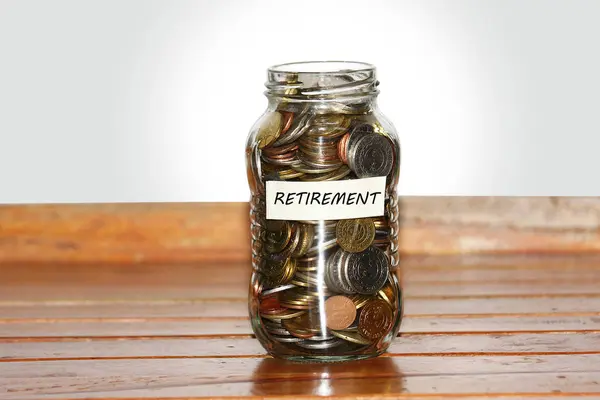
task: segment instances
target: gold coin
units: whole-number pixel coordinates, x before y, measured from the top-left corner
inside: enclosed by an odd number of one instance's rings
[[[358,309],[359,309],[365,305],[368,301],[373,299],[373,297],[359,294],[357,294],[350,296],[350,297],[354,304],[357,310]]]
[[[274,111],[266,113],[263,117],[259,127],[256,139],[259,149],[261,149],[269,145],[275,141],[279,137],[281,130],[282,121],[283,119],[281,113]]]
[[[371,341],[370,341],[362,336],[357,332],[347,331],[331,331],[332,334],[337,337],[347,341],[350,342],[358,344],[366,345],[371,344]]]
[[[393,287],[391,283],[388,281],[384,287],[378,292],[378,295],[391,306],[394,308],[396,307],[395,300],[396,302],[396,295]]]
[[[300,231],[300,243],[296,249],[292,253],[293,257],[298,257],[302,256],[306,254],[310,248],[314,240],[314,227],[311,225],[299,224],[298,228]]]
[[[336,229],[337,243],[346,251],[354,253],[361,252],[367,249],[372,243],[374,239],[376,230],[372,218],[361,218],[359,219],[350,219],[340,220],[337,224]]]
[[[304,310],[296,310],[286,309],[286,310],[279,312],[275,314],[261,314],[261,317],[266,319],[275,320],[284,320],[294,318],[302,315],[307,312]]]

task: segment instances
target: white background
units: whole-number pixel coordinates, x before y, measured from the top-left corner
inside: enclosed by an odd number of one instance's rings
[[[306,60],[339,59],[373,62],[379,69],[381,109],[397,127],[403,149],[400,194],[409,195],[600,195],[600,142],[600,1],[567,0],[341,1],[250,1],[54,0],[50,1],[0,0],[0,202],[246,201],[249,195],[243,154],[247,131],[267,106],[263,93],[267,67],[277,63]]]

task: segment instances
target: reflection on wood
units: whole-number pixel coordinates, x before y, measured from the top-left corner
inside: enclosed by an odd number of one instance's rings
[[[400,336],[381,358],[343,364],[295,364],[270,358],[252,336],[246,313],[248,266],[242,262],[221,264],[210,261],[201,263],[128,265],[92,264],[3,264],[0,272],[0,399],[96,398],[113,399],[131,398],[250,397],[268,396],[293,399],[303,396],[332,396],[336,398],[376,398],[439,399],[446,398],[493,399],[600,398],[600,258],[575,256],[541,257],[486,256],[470,257],[404,257],[405,317]]]

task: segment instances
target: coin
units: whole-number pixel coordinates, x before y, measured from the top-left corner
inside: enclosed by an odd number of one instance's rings
[[[386,176],[391,172],[393,165],[393,150],[391,142],[383,136],[376,134],[370,134],[358,139],[354,145],[348,148],[348,158],[349,166],[359,178]]]
[[[360,313],[358,331],[362,336],[368,339],[375,340],[380,338],[387,334],[393,322],[393,312],[389,305],[384,300],[377,299],[369,302],[363,307]]]
[[[326,319],[327,327],[334,330],[344,329],[350,326],[356,317],[356,308],[352,300],[345,296],[337,295],[328,298],[325,302]]]
[[[345,164],[347,164],[348,160],[347,159],[347,146],[348,140],[350,135],[347,132],[338,143],[338,155],[341,161]]]
[[[374,129],[372,125],[365,123],[359,123],[352,128],[349,133],[349,136],[345,144],[345,150],[347,154],[349,148],[354,147],[355,143],[361,138],[368,134],[374,133]]]
[[[341,331],[332,331],[331,333],[335,336],[346,341],[351,342],[356,344],[367,345],[371,344],[371,341],[365,338],[358,333],[357,332]]]
[[[336,230],[337,242],[345,251],[352,252],[361,252],[367,249],[373,241],[375,237],[375,226],[371,218],[361,218],[357,219],[347,219],[341,220],[337,223]]]
[[[295,310],[285,309],[282,311],[280,311],[276,313],[270,314],[272,313],[266,314],[261,314],[262,317],[265,318],[273,320],[283,320],[293,318],[301,315],[305,313],[307,311],[301,310]]]
[[[257,132],[256,140],[260,149],[270,145],[279,137],[281,131],[282,117],[281,113],[275,111],[266,113],[263,117]]]
[[[396,296],[392,284],[388,281],[380,291],[379,289],[378,295],[391,306],[395,307]]]
[[[304,340],[302,339],[297,337],[291,336],[287,336],[271,335],[270,337],[275,340],[279,342],[286,343],[298,343]]]
[[[274,143],[275,146],[279,146],[293,142],[303,135],[310,127],[308,123],[313,114],[309,111],[308,107],[299,113],[293,120],[290,126],[285,135],[280,136]]]
[[[282,251],[287,245],[290,241],[292,231],[290,225],[287,221],[279,220],[268,220],[266,228],[267,228],[265,246],[266,250],[272,253],[277,253]]]
[[[375,294],[381,289],[387,280],[388,272],[388,260],[384,251],[372,246],[360,253],[353,253],[349,256],[346,276],[350,285],[356,293],[365,294]]]
[[[329,339],[331,340],[319,341],[306,341],[298,342],[297,345],[304,348],[314,350],[323,350],[332,348],[341,345],[343,341],[336,339]]]
[[[278,286],[272,289],[266,290],[261,293],[262,297],[266,297],[276,293],[284,291],[290,289],[295,288],[296,286],[291,284],[287,284],[287,285]]]
[[[328,258],[325,266],[326,270],[324,278],[327,287],[333,291],[341,293],[352,293],[352,288],[345,284],[342,280],[342,271],[343,267],[344,255],[350,253],[346,253],[340,249],[338,251]]]
[[[297,257],[303,256],[307,253],[311,246],[313,242],[314,238],[314,227],[311,225],[303,224],[299,224],[300,235],[300,242],[297,248],[292,252],[292,256]]]
[[[309,312],[302,315],[288,320],[282,321],[282,324],[292,335],[303,338],[311,338],[317,335],[321,330],[320,328],[319,315],[314,313]]]
[[[259,313],[262,315],[267,315],[278,314],[286,311],[287,309],[281,306],[278,298],[274,296],[265,298],[260,302],[259,309]]]
[[[283,121],[282,125],[281,134],[282,135],[286,133],[290,127],[294,117],[294,113],[286,111],[280,111],[283,116]]]

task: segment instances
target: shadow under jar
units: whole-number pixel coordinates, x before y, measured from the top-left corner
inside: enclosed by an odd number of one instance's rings
[[[292,360],[331,362],[368,358],[384,353],[398,332],[402,316],[402,293],[396,274],[399,261],[398,247],[399,215],[396,191],[399,173],[400,147],[394,127],[378,109],[376,101],[378,91],[374,65],[356,62],[300,62],[269,67],[267,87],[268,108],[251,129],[246,146],[247,174],[252,195],[251,200],[252,275],[249,298],[249,310],[252,326],[258,340],[271,355]]]

